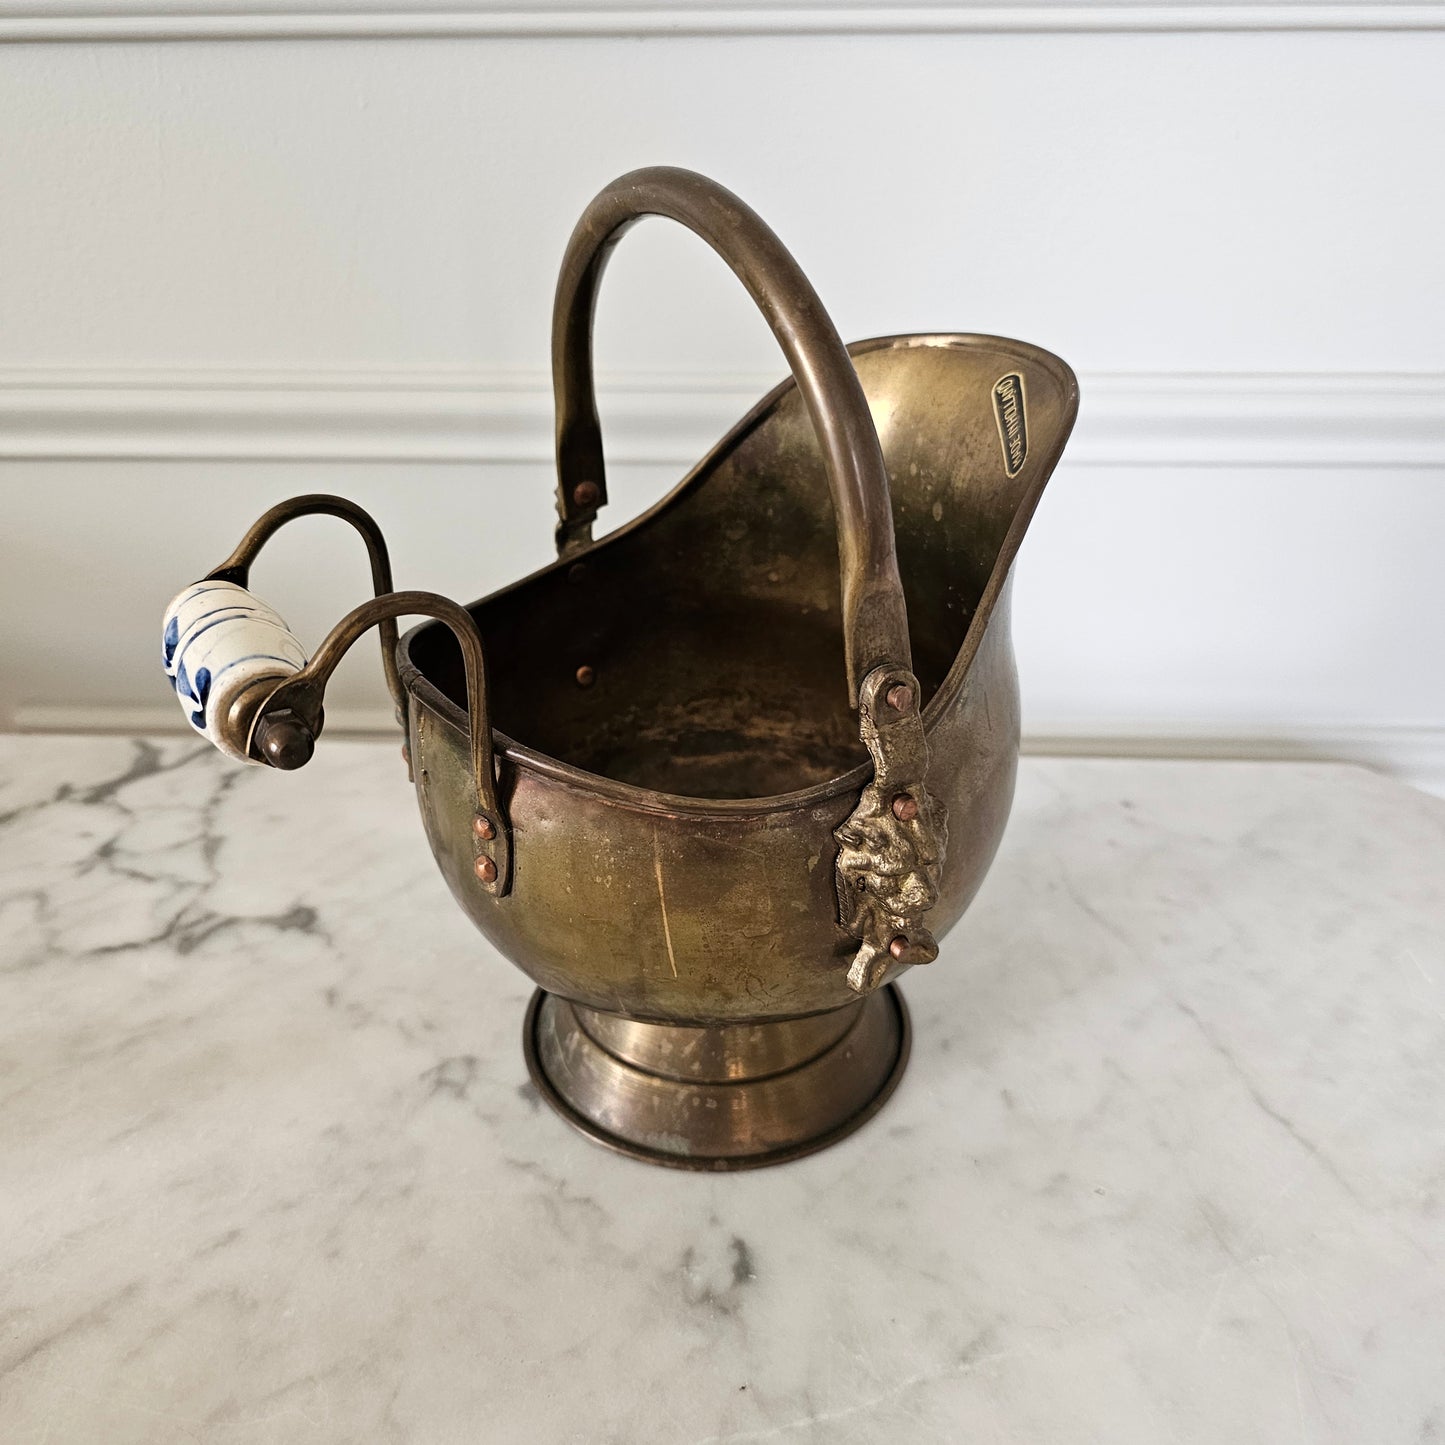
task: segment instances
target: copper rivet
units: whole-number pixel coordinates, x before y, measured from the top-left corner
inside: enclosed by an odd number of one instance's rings
[[[401,746],[401,754],[403,761],[410,765],[410,760],[409,745],[404,742]]]
[[[569,583],[574,585],[579,584],[585,580],[587,573],[587,569],[585,564],[580,562],[573,565],[569,570],[567,574]]]
[[[572,493],[572,500],[578,508],[587,508],[597,505],[601,495],[599,486],[594,481],[583,481],[576,486]]]
[[[900,793],[893,798],[891,807],[892,813],[898,820],[906,822],[911,821],[918,816],[919,808],[916,800],[909,793]]]
[[[483,840],[491,840],[495,835],[495,829],[490,820],[485,815],[478,815],[474,817],[472,826],[475,834]]]
[[[478,857],[474,866],[477,877],[484,883],[493,883],[497,876],[497,865],[490,857],[484,855]]]
[[[906,711],[912,707],[914,699],[914,695],[912,687],[905,683],[896,683],[887,690],[886,699],[890,707],[894,710],[900,712]]]
[[[583,688],[591,687],[595,680],[595,672],[591,666],[583,665],[578,668],[575,675],[577,684]]]
[[[897,935],[891,941],[889,947],[890,955],[896,960],[901,959],[908,947],[908,939],[902,935]]]

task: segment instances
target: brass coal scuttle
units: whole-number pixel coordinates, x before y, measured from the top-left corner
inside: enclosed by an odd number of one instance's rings
[[[980,885],[1008,818],[1018,754],[1018,690],[1008,620],[1010,566],[1077,413],[1076,379],[1064,362],[1033,345],[979,335],[908,334],[843,346],[811,286],[777,238],[737,197],[692,172],[657,167],[624,176],[597,195],[570,238],[557,290],[553,330],[559,523],[555,563],[466,608],[429,592],[393,592],[385,545],[371,517],[338,497],[296,497],[263,516],[230,558],[174,600],[165,617],[165,665],[191,724],[237,760],[287,769],[305,764],[322,729],[325,684],[347,647],[376,624],[430,846],[454,896],[489,940],[538,984],[523,1034],[531,1077],[552,1106],[595,1139],[655,1163],[716,1170],[771,1164],[820,1148],[855,1129],[885,1101],[908,1060],[909,1026],[896,978],[929,961]],[[792,370],[659,505],[597,542],[591,530],[608,493],[592,373],[591,318],[606,259],[626,228],[645,215],[669,216],[705,238],[740,278],[772,327]],[[341,621],[309,660],[281,618],[246,589],[258,549],[289,518],[319,511],[348,519],[367,540],[377,595]],[[395,617],[431,618],[398,640]]]

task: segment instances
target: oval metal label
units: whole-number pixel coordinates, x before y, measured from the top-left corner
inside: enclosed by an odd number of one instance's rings
[[[998,379],[992,389],[994,406],[1007,474],[1011,478],[1017,475],[1025,463],[1028,448],[1024,383],[1020,373],[1009,373]]]

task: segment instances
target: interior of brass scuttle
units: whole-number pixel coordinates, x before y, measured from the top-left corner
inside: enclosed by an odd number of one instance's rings
[[[510,740],[588,772],[658,792],[707,799],[755,798],[791,792],[843,775],[866,759],[847,694],[835,515],[815,433],[796,388],[788,381],[759,406],[662,502],[590,549],[471,606],[485,643],[494,728]],[[913,657],[925,704],[943,681],[960,649],[1025,489],[1027,474],[1007,476],[990,388],[1001,372],[1019,371],[1025,347],[987,337],[938,336],[883,339],[850,347],[879,436],[890,482],[899,571],[905,592]],[[451,632],[431,624],[410,637],[410,660],[453,701],[466,706],[461,660]]]

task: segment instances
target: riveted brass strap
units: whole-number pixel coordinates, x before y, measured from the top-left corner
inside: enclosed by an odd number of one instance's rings
[[[347,650],[369,628],[403,615],[427,616],[443,622],[453,633],[461,651],[465,669],[468,721],[476,803],[473,825],[477,885],[499,897],[509,892],[511,869],[511,828],[498,798],[482,639],[473,618],[462,606],[440,595],[422,591],[401,591],[374,598],[348,613],[325,638],[308,664],[274,690],[260,706],[252,726],[248,747],[254,758],[285,768],[305,763],[324,724],[323,701],[326,684]]]

